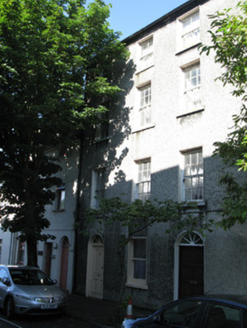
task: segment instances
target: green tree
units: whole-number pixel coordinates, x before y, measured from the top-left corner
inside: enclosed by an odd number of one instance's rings
[[[212,19],[210,32],[212,44],[201,46],[201,52],[208,54],[213,51],[215,58],[215,62],[220,64],[223,69],[223,74],[217,78],[222,81],[223,85],[229,84],[233,87],[232,95],[241,99],[242,106],[238,114],[233,116],[233,129],[224,142],[216,142],[215,156],[219,156],[225,165],[225,172],[221,177],[220,182],[226,189],[226,196],[223,200],[223,216],[220,224],[223,228],[228,229],[232,227],[235,223],[245,223],[247,216],[247,188],[246,179],[244,173],[247,169],[247,134],[246,130],[247,116],[247,109],[246,105],[247,97],[247,22],[247,1],[238,3],[235,9],[230,8],[209,16]]]
[[[112,74],[116,60],[127,57],[124,45],[118,39],[120,34],[111,30],[107,21],[111,9],[100,0],[96,0],[86,7],[84,0],[1,0],[0,5],[0,168],[1,198],[5,205],[0,213],[7,218],[4,222],[4,229],[20,233],[20,239],[27,242],[28,265],[37,265],[37,254],[36,245],[38,240],[45,240],[52,236],[44,234],[43,230],[49,226],[49,222],[45,217],[45,206],[52,203],[54,195],[50,188],[62,182],[54,176],[60,169],[59,163],[47,155],[47,149],[52,146],[62,144],[69,145],[75,131],[84,130],[93,122],[97,121],[98,114],[107,111],[105,104],[120,89],[113,83]]]

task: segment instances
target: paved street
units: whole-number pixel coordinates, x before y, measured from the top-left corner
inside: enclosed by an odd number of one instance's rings
[[[3,328],[43,328],[46,326],[50,328],[62,328],[60,327],[67,328],[82,328],[80,327],[87,328],[94,328],[94,326],[84,321],[67,316],[66,315],[60,316],[51,317],[51,316],[47,317],[33,316],[32,317],[28,316],[18,317],[14,319],[16,320],[7,320],[5,316],[1,314],[0,315],[0,327]]]

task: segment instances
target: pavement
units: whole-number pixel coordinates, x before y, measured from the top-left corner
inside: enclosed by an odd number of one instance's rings
[[[120,312],[120,316],[116,319],[117,309],[117,305],[115,302],[99,299],[87,297],[73,293],[68,295],[68,302],[67,315],[77,319],[80,319],[89,323],[96,327],[103,328],[116,327],[120,327],[122,321],[127,313],[127,305],[125,310],[122,306]],[[132,313],[134,317],[144,317],[152,312],[148,311],[148,310],[132,307]]]

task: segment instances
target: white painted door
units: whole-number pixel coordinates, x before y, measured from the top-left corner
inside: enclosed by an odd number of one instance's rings
[[[94,245],[96,244],[92,245],[92,275],[91,292],[91,296],[99,298],[103,298],[103,282],[104,262],[104,248],[102,244],[98,244]]]

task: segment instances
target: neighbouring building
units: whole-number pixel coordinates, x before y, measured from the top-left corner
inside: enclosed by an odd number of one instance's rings
[[[68,149],[60,147],[49,150],[49,156],[59,157],[59,163],[62,169],[58,175],[63,180],[63,185],[58,187],[53,187],[56,194],[55,202],[51,205],[47,206],[45,216],[50,222],[50,227],[44,233],[55,237],[55,239],[51,238],[44,242],[39,241],[37,245],[38,262],[38,266],[52,278],[57,280],[59,286],[64,290],[71,293],[73,289],[74,274],[75,224],[75,213],[77,200],[78,182],[79,145],[76,143]],[[27,261],[27,254],[26,243],[18,240],[18,233],[4,232],[0,229],[0,263],[9,264],[26,265]]]

